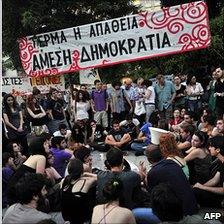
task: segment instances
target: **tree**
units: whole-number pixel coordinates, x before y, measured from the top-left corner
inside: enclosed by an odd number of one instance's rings
[[[138,8],[132,4],[132,0],[116,0],[112,1],[106,0],[96,0],[90,1],[84,0],[80,1],[68,0],[19,0],[15,1],[9,0],[3,0],[3,50],[4,54],[9,55],[12,60],[13,64],[16,69],[21,68],[17,39],[24,36],[32,35],[50,31],[72,27],[94,22],[112,18],[125,16],[129,14],[137,12]]]

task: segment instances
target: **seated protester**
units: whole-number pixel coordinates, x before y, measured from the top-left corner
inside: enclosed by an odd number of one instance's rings
[[[51,219],[51,216],[45,213],[38,211],[37,208],[39,204],[40,201],[43,201],[43,198],[46,194],[47,193],[45,188],[46,182],[45,178],[40,174],[32,174],[30,173],[25,176],[19,180],[19,181],[16,185],[16,193],[18,201],[18,203],[16,203],[9,207],[6,212],[3,218],[3,222],[4,224],[13,223],[32,223],[34,224],[42,220],[49,219]]]
[[[173,113],[173,120],[172,118],[169,122],[169,130],[173,131],[174,130],[173,127],[181,123],[182,122],[182,118],[180,116],[180,110],[179,109],[175,109]]]
[[[97,205],[93,210],[92,219],[91,223],[110,223],[129,224],[136,224],[135,219],[132,213],[129,209],[123,207],[122,201],[123,197],[124,190],[122,181],[117,178],[113,178],[107,182],[106,183],[103,189],[103,195],[106,199],[106,203],[101,205]]]
[[[53,133],[53,135],[54,137],[59,136],[64,137],[66,140],[70,138],[71,134],[71,130],[68,130],[66,125],[64,124],[60,124],[59,126],[59,130]]]
[[[49,146],[48,141],[47,141],[43,138],[39,137],[35,137],[30,143],[29,147],[31,152],[31,154],[25,162],[19,167],[11,178],[10,178],[8,186],[8,201],[10,205],[16,202],[17,199],[15,193],[15,186],[19,179],[23,177],[28,173],[39,173],[43,174],[45,173],[46,163],[47,153],[49,153]]]
[[[129,144],[131,140],[131,139],[130,135],[124,131],[124,130],[120,128],[119,121],[114,120],[112,124],[112,129],[108,134],[106,137],[105,142],[105,143],[107,146],[107,148],[113,147],[116,148],[123,150],[129,150]]]
[[[166,134],[161,134],[160,138],[159,139],[159,144],[162,155],[165,159],[169,159],[172,160],[178,164],[182,169],[182,170],[188,179],[189,177],[189,170],[187,164],[183,158],[183,156],[180,150],[178,150],[177,145],[175,138],[175,137],[172,133],[168,133]]]
[[[143,155],[146,147],[150,144],[151,138],[149,127],[152,127],[152,124],[148,122],[142,126],[140,130],[140,132],[136,140],[134,140],[134,141],[131,145],[131,149],[137,152],[134,154],[137,156]]]
[[[183,208],[183,214],[186,215],[192,215],[196,213],[197,213],[197,203],[190,185],[187,179],[180,166],[175,162],[171,160],[167,159],[164,159],[153,165],[150,171],[148,172],[147,177],[147,188],[150,193],[152,193],[153,188],[161,183],[168,183],[179,198],[181,199]]]
[[[48,179],[51,181],[52,185],[53,185],[60,180],[61,180],[62,177],[61,176],[55,169],[53,166],[54,162],[54,157],[52,152],[50,152],[50,154],[49,152],[47,156],[46,167],[45,172]]]
[[[122,181],[124,189],[124,207],[131,209],[137,206],[141,206],[142,201],[137,197],[141,194],[142,194],[141,187],[141,179],[140,175],[133,171],[123,171],[123,152],[120,150],[115,149],[117,148],[112,148],[107,152],[106,157],[108,166],[110,166],[110,170],[104,171],[99,171],[97,174],[97,200],[98,204],[106,203],[106,199],[103,195],[103,189],[105,185],[106,182],[112,178],[116,177],[120,179]]]
[[[132,114],[127,114],[125,120],[121,121],[120,123],[120,127],[121,127],[130,135],[132,140],[136,139],[139,133],[139,127],[140,121],[139,123],[138,119],[135,118],[134,119]]]
[[[92,132],[91,128],[87,121],[83,120],[80,120],[76,121],[72,129],[71,137],[69,141],[72,142],[81,143],[86,145],[87,144],[88,144],[90,136],[91,136]]]
[[[62,199],[61,201],[62,215],[65,221],[69,221],[72,224],[82,224],[90,220],[91,218],[93,207],[95,206],[96,186],[96,182],[97,180],[96,175],[88,173],[83,173],[83,164],[80,160],[76,159],[72,159],[69,164],[68,171],[69,175],[64,178],[61,183],[61,195]]]
[[[189,180],[191,184],[195,184],[197,182],[202,183],[202,184],[208,181],[211,177],[210,168],[209,170],[212,161],[211,156],[208,151],[206,147],[207,147],[207,141],[208,137],[205,133],[200,131],[196,131],[192,138],[192,146],[187,152],[186,150],[187,155],[184,159],[187,163],[189,167],[190,175],[190,176]]]
[[[192,137],[194,133],[195,129],[193,125],[186,123],[188,122],[183,122],[180,126],[180,140],[177,144],[178,149],[182,151],[183,154],[186,155],[186,151],[190,149],[191,147],[191,143]]]
[[[194,191],[197,201],[200,205],[201,206],[209,207],[222,208],[221,203],[224,199],[224,137],[222,136],[216,136],[210,139],[209,140],[209,150],[211,155],[215,157],[219,160],[220,164],[217,171],[214,176],[210,180],[203,184],[197,183],[192,187],[194,187]]]
[[[65,171],[67,164],[71,158],[72,156],[72,154],[66,151],[65,152],[66,144],[65,139],[64,137],[56,136],[58,137],[53,137],[51,141],[51,146],[52,146],[50,150],[52,153],[54,157],[54,159],[53,166],[60,175],[62,177],[64,177]]]
[[[214,137],[215,136],[220,136],[218,135],[223,136],[224,134],[224,122],[223,118],[218,118],[216,122],[216,128],[215,126],[212,132],[211,135],[212,136]]]
[[[8,204],[7,195],[8,186],[8,182],[10,178],[14,173],[15,163],[14,165],[13,159],[10,153],[8,152],[4,152],[2,155],[2,208],[6,208]]]
[[[90,140],[89,145],[95,150],[102,151],[106,151],[105,146],[105,142],[104,144],[105,139],[106,135],[105,137],[104,129],[101,125],[96,123],[96,121],[92,120],[91,122],[90,120],[90,125],[92,130],[91,137],[90,135],[89,142]]]
[[[210,137],[212,136],[212,132],[214,128],[214,121],[215,121],[213,116],[211,115],[205,115],[203,118],[203,120],[201,124],[201,131],[204,132]]]
[[[21,150],[21,146],[16,142],[12,142],[8,144],[7,147],[6,146],[8,152],[11,153],[12,156],[14,160],[15,168],[19,168],[27,158],[25,155],[22,155]]]
[[[78,159],[83,162],[83,166],[84,172],[87,172],[92,173],[92,161],[91,150],[88,148],[84,146],[79,147],[77,150],[73,151],[75,152],[73,153],[75,158]]]

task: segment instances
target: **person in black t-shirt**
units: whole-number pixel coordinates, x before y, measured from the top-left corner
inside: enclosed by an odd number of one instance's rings
[[[112,129],[107,136],[105,140],[105,144],[109,145],[107,146],[112,146],[119,149],[124,150],[128,150],[130,146],[129,145],[129,144],[131,140],[131,136],[127,132],[120,128],[119,121],[113,121],[112,127],[113,127]]]
[[[63,123],[68,126],[67,122],[65,118],[64,104],[63,100],[58,98],[58,93],[59,93],[57,89],[52,88],[50,91],[51,96],[49,101],[48,102],[48,108],[49,116],[52,120],[48,123],[48,127],[51,133],[53,133],[58,130],[59,125]]]
[[[194,187],[194,191],[197,201],[201,206],[210,207],[216,207],[221,208],[222,206],[222,202],[224,202],[224,136],[216,136],[210,139],[209,140],[209,148],[210,154],[218,159],[219,161],[218,167],[216,172],[213,178],[208,181],[204,184],[197,183],[192,187]]]

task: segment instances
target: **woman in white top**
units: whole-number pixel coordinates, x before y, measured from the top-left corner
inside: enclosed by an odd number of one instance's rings
[[[201,106],[201,97],[204,93],[204,92],[203,88],[199,82],[196,82],[196,77],[194,76],[189,76],[187,82],[186,92],[188,97],[188,106],[190,110],[190,111],[195,112],[199,111]]]
[[[89,118],[88,110],[90,109],[90,105],[89,101],[87,101],[85,92],[81,90],[80,89],[77,93],[75,102],[73,102],[72,109],[73,107],[72,112],[73,112],[75,121],[80,120],[90,119]]]
[[[150,80],[145,80],[145,84],[146,88],[147,88],[144,96],[145,100],[146,117],[145,121],[148,122],[151,115],[155,109],[155,94],[154,87],[152,85],[152,81]]]
[[[109,202],[94,207],[91,224],[92,223],[105,224],[115,223],[113,224],[135,224],[136,222],[134,217],[132,213],[129,209],[122,207],[121,208],[121,203],[123,190],[123,186],[122,182],[118,179],[117,178],[113,178],[106,183],[103,190],[103,194],[106,199]]]

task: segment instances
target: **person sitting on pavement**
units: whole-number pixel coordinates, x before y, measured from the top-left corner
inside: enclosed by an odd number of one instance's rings
[[[70,138],[71,134],[71,130],[68,130],[66,125],[62,123],[62,124],[59,125],[59,130],[53,133],[53,135],[54,137],[59,136],[63,137],[67,140]]]
[[[129,144],[131,140],[131,136],[122,129],[121,128],[118,121],[114,120],[112,124],[112,129],[108,134],[106,137],[105,142],[105,143],[109,149],[112,145],[112,147],[117,148],[123,151],[129,150],[130,147]]]
[[[94,208],[92,216],[92,220],[91,223],[102,223],[100,222],[109,223],[130,224],[136,224],[135,219],[132,213],[129,209],[123,207],[123,195],[124,191],[123,184],[121,180],[117,178],[113,178],[107,182],[106,183],[103,189],[103,195],[106,199],[106,203],[104,204],[98,205]]]

